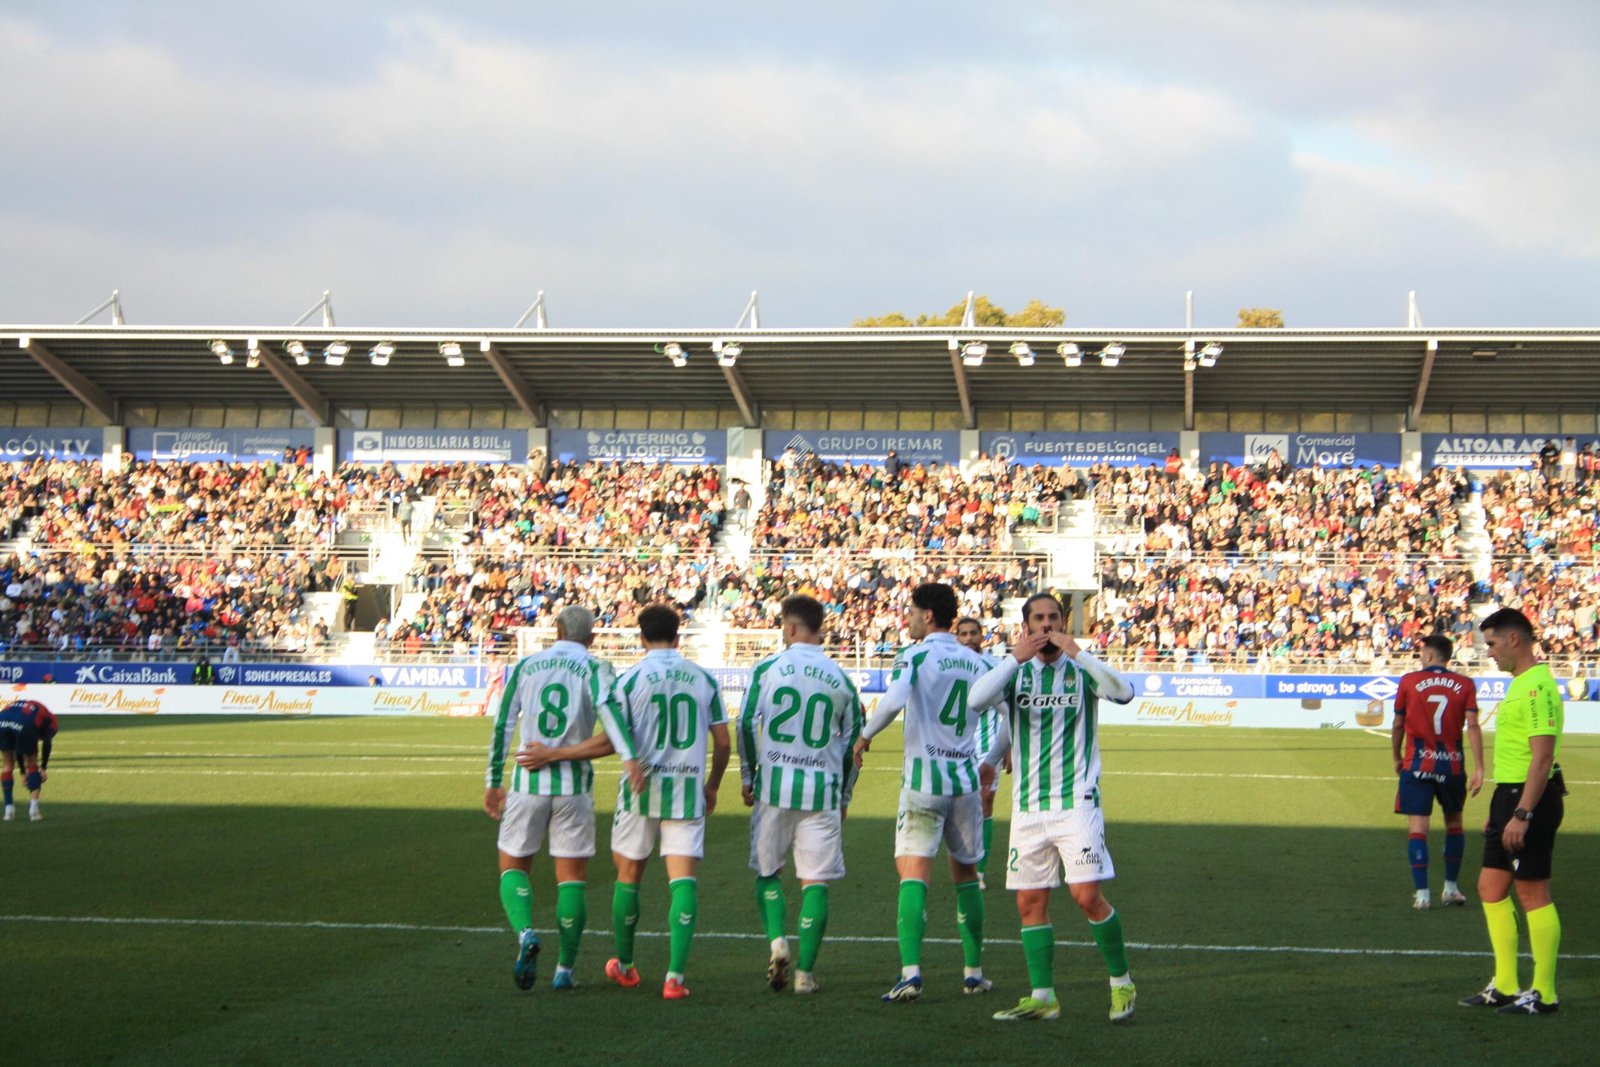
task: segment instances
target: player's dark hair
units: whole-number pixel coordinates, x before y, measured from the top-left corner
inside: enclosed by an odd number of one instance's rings
[[[784,620],[793,619],[811,634],[820,634],[823,628],[825,613],[822,604],[816,599],[808,595],[796,594],[786,598],[780,605],[780,618]]]
[[[678,636],[680,621],[677,611],[667,604],[653,604],[639,611],[638,621],[641,638],[647,643],[670,643]]]
[[[1042,600],[1047,600],[1055,603],[1064,621],[1066,612],[1059,598],[1049,593],[1036,593],[1025,601],[1021,611],[1023,623],[1026,623],[1030,615],[1032,604]]]
[[[960,626],[970,623],[976,626],[982,631],[984,625],[976,618],[972,616],[963,616],[956,620],[955,626],[959,629]]]
[[[1448,664],[1453,655],[1454,644],[1449,638],[1441,634],[1432,634],[1422,638],[1420,644],[1425,648],[1433,650]]]
[[[1520,632],[1531,644],[1535,639],[1534,630],[1530,621],[1524,613],[1512,608],[1502,608],[1487,616],[1478,626],[1484,633],[1495,632]]]
[[[932,611],[935,624],[940,630],[949,630],[953,625],[959,610],[959,603],[954,589],[949,584],[934,582],[927,582],[916,587],[911,594],[911,604],[920,609]]]

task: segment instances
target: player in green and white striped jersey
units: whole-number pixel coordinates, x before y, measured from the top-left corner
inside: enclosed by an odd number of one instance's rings
[[[610,754],[613,747],[604,733],[596,733],[597,712],[609,696],[614,674],[610,666],[587,651],[593,639],[594,616],[585,608],[571,605],[556,616],[557,640],[550,648],[519,660],[511,670],[499,708],[490,748],[484,805],[487,813],[501,822],[498,841],[501,903],[520,944],[513,977],[521,989],[534,985],[540,942],[532,926],[531,859],[547,844],[554,863],[557,888],[556,914],[560,940],[558,964],[553,979],[554,989],[574,988],[572,969],[586,922],[585,886],[589,859],[594,853],[595,821],[590,760]],[[514,753],[509,796],[503,780],[507,758]]]
[[[715,810],[717,792],[732,750],[718,683],[709,673],[678,653],[679,616],[671,606],[657,604],[642,609],[638,619],[645,658],[620,675],[601,714],[605,730],[625,763],[612,832],[612,852],[618,870],[612,912],[618,955],[607,963],[606,974],[620,985],[631,988],[640,982],[634,963],[634,937],[639,909],[639,887],[648,857],[658,844],[671,882],[670,962],[662,997],[675,1000],[690,996],[683,978],[697,915],[696,871],[703,854],[705,816]],[[707,732],[713,741],[708,767]]]
[[[1023,605],[1024,628],[1011,654],[972,689],[974,703],[1004,696],[1010,709],[998,737],[983,759],[991,769],[1009,752],[1015,780],[1007,886],[1016,891],[1024,950],[1033,989],[1015,1008],[995,1014],[997,1020],[1056,1019],[1060,1011],[1053,984],[1054,933],[1048,910],[1050,891],[1060,885],[1063,864],[1070,893],[1084,913],[1107,967],[1111,988],[1110,1020],[1120,1022],[1134,1014],[1135,991],[1128,965],[1121,918],[1105,898],[1100,884],[1115,874],[1105,842],[1099,783],[1098,701],[1102,697],[1124,704],[1135,695],[1130,682],[1079,646],[1065,631],[1061,603],[1050,594],[1037,594]]]
[[[993,843],[994,821],[993,812],[999,779],[998,774],[992,783],[981,790],[983,817],[982,840],[983,854],[977,866],[980,889],[986,889],[986,870]],[[984,626],[978,619],[968,616],[957,620],[955,632],[957,641],[978,654],[989,670],[999,662],[983,650]],[[987,752],[997,736],[1001,719],[1007,710],[1002,703],[977,711],[977,743],[980,754]]]
[[[756,897],[770,947],[768,983],[775,992],[786,985],[790,951],[785,932],[786,904],[779,875],[791,850],[802,889],[796,994],[815,993],[814,967],[828,918],[828,882],[845,877],[841,826],[858,774],[852,752],[863,726],[862,704],[852,679],[820,649],[825,612],[819,600],[797,594],[783,600],[779,613],[785,650],[761,661],[754,669],[740,717],[738,739],[744,802],[752,808],[750,865],[756,873]]]
[[[981,968],[985,908],[975,866],[982,855],[982,808],[980,789],[994,772],[991,767],[979,772],[975,709],[984,705],[970,703],[968,689],[987,673],[978,654],[959,644],[951,632],[959,608],[954,590],[944,583],[924,583],[913,590],[906,618],[906,631],[916,642],[897,657],[888,691],[879,701],[855,748],[858,763],[874,737],[905,709],[903,778],[896,826],[895,859],[900,881],[897,921],[902,967],[900,978],[882,999],[887,1002],[914,1002],[921,994],[920,958],[926,919],[927,882],[942,839],[947,846],[957,895],[957,917],[965,958],[964,993],[986,993],[994,987]]]

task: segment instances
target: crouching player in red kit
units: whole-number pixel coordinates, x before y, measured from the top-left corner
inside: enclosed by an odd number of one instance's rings
[[[1393,763],[1400,780],[1394,810],[1409,817],[1408,853],[1415,887],[1413,909],[1427,910],[1431,903],[1428,874],[1428,827],[1436,798],[1443,813],[1445,825],[1445,879],[1440,902],[1446,905],[1463,905],[1466,901],[1457,884],[1464,851],[1463,809],[1467,795],[1477,796],[1483,782],[1483,741],[1478,721],[1475,684],[1470,678],[1447,669],[1454,649],[1449,638],[1436,634],[1423,638],[1420,653],[1422,669],[1403,675],[1396,695],[1392,742]],[[1464,727],[1472,748],[1474,767],[1469,781],[1466,773],[1462,741]]]
[[[25,784],[30,796],[29,814],[32,821],[41,821],[40,797],[54,738],[58,730],[57,719],[44,705],[36,701],[23,700],[12,703],[0,711],[0,785],[3,789],[4,808],[3,819],[8,822],[14,819],[14,771],[19,761],[25,769]]]

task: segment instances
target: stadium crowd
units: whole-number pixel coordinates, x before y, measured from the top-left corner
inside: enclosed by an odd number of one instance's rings
[[[897,646],[904,598],[917,582],[944,579],[961,590],[963,609],[1002,631],[1001,603],[1038,585],[1043,561],[1014,553],[1016,532],[1051,525],[1063,503],[1093,491],[1108,552],[1086,618],[1095,641],[1111,655],[1147,663],[1256,660],[1376,663],[1408,651],[1428,628],[1469,635],[1475,597],[1523,609],[1540,625],[1552,655],[1600,652],[1600,578],[1593,561],[1600,480],[1521,470],[1489,478],[1481,495],[1495,562],[1487,584],[1475,585],[1463,553],[1459,514],[1475,487],[1460,471],[1437,469],[1414,481],[1380,467],[1340,470],[1235,467],[1045,468],[982,457],[966,471],[936,464],[834,465],[790,454],[773,464],[759,511],[728,510],[718,469],[639,463],[348,465],[317,475],[300,455],[262,464],[130,462],[110,473],[97,461],[38,460],[4,465],[0,482],[0,530],[32,548],[0,563],[0,645],[70,652],[98,647],[175,653],[209,641],[301,652],[327,641],[326,626],[300,610],[303,593],[346,589],[349,575],[331,546],[352,509],[385,511],[409,527],[412,506],[431,497],[435,522],[421,543],[451,548],[421,556],[407,586],[426,595],[413,617],[378,626],[379,649],[410,652],[503,647],[517,626],[543,626],[571,602],[596,608],[602,625],[627,627],[647,602],[670,601],[692,618],[708,610],[734,628],[770,628],[778,599],[796,589],[817,597],[829,610],[830,644],[854,653],[881,654]],[[747,564],[716,550],[729,517],[751,540]]]

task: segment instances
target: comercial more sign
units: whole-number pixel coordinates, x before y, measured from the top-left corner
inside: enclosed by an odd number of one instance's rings
[[[356,430],[340,429],[338,433],[338,450],[342,460],[366,463],[390,462],[399,464],[455,462],[470,463],[525,463],[528,449],[528,434],[526,430]]]
[[[260,462],[282,459],[286,449],[312,448],[314,443],[314,431],[307,429],[221,429],[199,428],[169,429],[137,427],[127,430],[127,449],[136,459],[144,461],[233,462]]]
[[[881,466],[892,450],[904,464],[957,464],[960,459],[960,432],[932,431],[862,431],[798,430],[793,431],[764,431],[763,450],[766,459],[777,459],[790,450],[800,457],[815,455],[826,463],[845,463]]]
[[[1458,467],[1470,469],[1505,469],[1528,468],[1533,465],[1534,458],[1551,438],[1540,435],[1489,435],[1424,433],[1422,437],[1422,460],[1424,468],[1441,467]],[[1592,435],[1575,436],[1575,448],[1580,448],[1586,443],[1600,446],[1600,439]],[[1557,445],[1564,445],[1563,435],[1555,438]]]
[[[0,429],[0,462],[30,461],[35,459],[60,460],[101,459],[104,446],[104,434],[100,428],[60,428],[14,427]]]
[[[1039,464],[1050,466],[1089,467],[1103,464],[1117,467],[1131,467],[1163,464],[1169,452],[1179,447],[1179,434],[1174,432],[1089,432],[1014,431],[984,431],[979,434],[979,450],[1023,467]]]
[[[687,465],[705,464],[720,465],[727,461],[726,431],[719,429],[695,430],[568,430],[550,430],[550,453],[553,458],[565,462],[605,461],[610,462],[630,461]]]
[[[1208,433],[1200,433],[1199,457],[1202,464],[1217,462],[1251,466],[1267,463],[1274,452],[1290,467],[1354,468],[1382,464],[1387,467],[1397,467],[1401,460],[1401,437],[1397,434],[1273,432],[1249,433]]]
[[[426,688],[431,687],[481,688],[487,685],[489,669],[481,664],[436,664],[220,663],[213,664],[217,684],[241,686],[282,686]],[[69,683],[75,685],[191,685],[195,667],[192,662],[140,662],[18,661],[0,663],[0,683]]]

